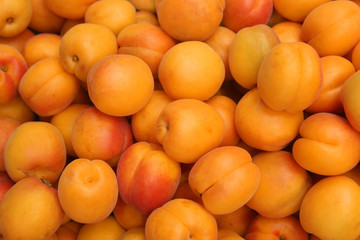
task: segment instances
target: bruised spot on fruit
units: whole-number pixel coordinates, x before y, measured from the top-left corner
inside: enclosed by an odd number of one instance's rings
[[[6,72],[8,71],[8,67],[4,65],[1,66],[1,71]]]
[[[10,17],[5,20],[9,23],[13,23],[14,22],[14,18]]]

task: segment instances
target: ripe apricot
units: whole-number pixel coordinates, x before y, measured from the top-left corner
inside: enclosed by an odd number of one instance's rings
[[[360,18],[360,9],[358,5],[352,1],[328,1],[318,6],[309,13],[304,20],[302,26],[302,38],[305,42],[314,47],[320,56],[331,55],[336,55],[343,56],[353,48],[360,39],[360,28],[359,24]]]
[[[280,41],[274,30],[266,24],[261,24],[250,27],[244,28],[238,31],[229,48],[229,67],[232,75],[236,82],[246,89],[250,89],[256,86],[257,82],[257,77],[260,66],[264,58],[274,46],[280,43]]]
[[[0,132],[2,133],[0,137],[0,171],[5,171],[4,158],[4,152],[5,146],[10,136],[17,127],[21,124],[19,121],[9,118],[4,117],[0,117]]]
[[[171,36],[177,40],[182,41],[203,41],[216,31],[222,20],[225,6],[225,1],[223,0],[170,0],[156,0],[155,3],[156,11],[159,23],[162,29],[163,29]]]
[[[0,18],[0,37],[13,37],[24,31],[28,27],[31,20],[32,14],[32,4],[30,0],[20,0],[16,1],[2,1],[0,4],[0,9],[6,9],[6,11],[1,11]]]
[[[0,104],[0,116],[10,118],[18,121],[22,123],[25,122],[29,121],[36,120],[36,115],[31,109],[23,100],[20,95],[18,95],[12,100],[8,103],[4,104]]]
[[[200,41],[186,41],[177,44],[168,50],[164,55],[159,65],[158,76],[161,85],[168,96],[174,99],[187,98],[192,98],[200,100],[206,100],[215,95],[220,88],[225,78],[225,67],[220,55],[207,44]]]
[[[237,104],[235,111],[235,120],[236,128],[241,139],[244,143],[254,148],[267,151],[275,151],[280,150],[287,146],[298,134],[299,127],[304,118],[304,115],[302,111],[294,113],[290,113],[285,111],[277,111],[270,108],[261,100],[258,89],[254,88],[244,95]]]
[[[96,63],[90,70],[87,82],[87,87],[89,96],[95,106],[101,111],[109,115],[116,116],[129,116],[137,112],[144,107],[151,97],[154,90],[154,79],[150,67],[140,58],[136,56],[125,54],[115,54],[103,58]]]
[[[300,137],[295,141],[292,147],[292,153],[297,163],[305,169],[311,172],[322,175],[337,175],[347,172],[358,164],[360,157],[360,133],[353,129],[346,119],[336,114],[324,112],[312,114],[301,123],[299,130]]]
[[[349,240],[356,239],[360,234],[360,226],[359,221],[360,207],[358,203],[360,200],[360,188],[358,184],[349,178],[344,176],[329,176],[321,180],[309,189],[302,202],[299,213],[300,222],[304,230],[324,240],[336,239]]]
[[[97,0],[79,0],[75,1],[69,0],[45,0],[46,5],[50,10],[51,11],[57,15],[66,19],[80,19],[84,18],[86,10],[92,3],[96,1]]]
[[[259,69],[257,81],[257,86],[261,99],[271,108],[277,111],[299,112],[311,105],[318,95],[321,89],[323,80],[321,64],[319,55],[312,46],[303,42],[285,42],[274,46],[266,56],[263,61]]]
[[[225,146],[213,149],[199,158],[192,168],[189,174],[189,185],[194,192],[201,197],[205,208],[210,212],[214,214],[228,214],[242,207],[249,201],[256,191],[260,182],[260,172],[256,165],[253,164],[250,154],[245,149],[235,146]]]
[[[112,212],[116,204],[118,197],[118,189],[116,176],[114,170],[104,160],[90,160],[81,158],[77,158],[67,164],[58,181],[58,195],[61,206],[67,216],[74,221],[85,224],[97,223],[107,218]]]
[[[120,225],[126,229],[136,228],[137,227],[144,227],[146,222],[146,220],[148,215],[142,213],[130,205],[125,203],[122,198],[118,198],[117,202],[113,210],[113,214],[116,219]]]
[[[297,22],[289,21],[284,21],[279,23],[278,23],[273,26],[272,27],[272,28],[276,33],[280,40],[280,42],[300,42],[302,41],[301,34],[301,30],[302,24]]]
[[[31,0],[32,10],[32,14],[30,22],[28,27],[38,33],[52,33],[56,34],[60,33],[62,26],[66,19],[58,15],[49,9],[46,3],[46,0]]]

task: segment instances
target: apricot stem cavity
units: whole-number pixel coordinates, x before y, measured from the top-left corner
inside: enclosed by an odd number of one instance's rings
[[[8,71],[8,67],[4,65],[1,66],[1,71],[6,72]]]
[[[73,61],[75,62],[79,61],[79,57],[76,55],[75,54],[72,58]]]
[[[14,22],[14,18],[10,17],[5,20],[9,23],[13,23]]]

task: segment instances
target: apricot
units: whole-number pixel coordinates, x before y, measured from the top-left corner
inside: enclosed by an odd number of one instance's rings
[[[60,33],[62,26],[66,19],[65,18],[58,15],[49,9],[46,3],[46,0],[31,0],[32,10],[32,14],[31,19],[28,26],[30,28],[38,33],[52,33],[56,34]]]
[[[247,202],[247,206],[254,210],[262,216],[273,218],[281,218],[289,216],[295,213],[300,209],[300,205],[307,191],[312,185],[312,180],[307,171],[297,164],[290,152],[282,151],[276,151],[272,152],[264,152],[257,154],[253,157],[253,162],[258,168],[261,176],[259,186],[251,199]]]
[[[131,127],[134,138],[138,141],[145,141],[155,143],[159,143],[155,136],[155,128],[157,120],[161,112],[166,105],[173,100],[162,90],[154,90],[153,94],[145,106],[137,112],[131,115]]]
[[[343,57],[334,55],[329,56],[325,56],[320,58],[322,66],[323,76],[323,84],[318,97],[315,100],[305,111],[312,113],[319,112],[326,112],[339,113],[343,112],[343,106],[340,99],[340,92],[344,84],[350,76],[354,74],[355,70],[354,65],[350,61]]]
[[[100,1],[96,1],[91,4],[87,9],[85,13],[84,20],[87,23],[94,23],[102,25],[108,28],[113,32],[115,36],[118,36],[119,32],[125,27],[136,22],[136,10],[134,5],[130,1],[110,0],[104,0]]]
[[[279,23],[278,23],[273,26],[272,27],[272,28],[276,33],[280,40],[280,42],[300,42],[302,41],[301,34],[301,30],[302,24],[297,22],[289,21],[284,21]]]
[[[17,127],[20,126],[21,123],[19,121],[9,118],[4,117],[0,117],[0,130],[1,134],[0,139],[0,171],[5,171],[4,158],[4,152],[5,146],[10,136]]]
[[[36,177],[29,176],[18,181],[11,187],[3,198],[0,205],[0,233],[7,239],[29,239],[40,240],[47,239],[53,235],[60,226],[64,216],[64,212],[59,202],[56,189],[47,185],[38,178]]]
[[[21,0],[17,1],[2,1],[0,4],[0,9],[6,9],[6,11],[1,11],[0,18],[0,37],[13,37],[24,31],[28,26],[31,20],[32,14],[32,4],[30,0]]]
[[[228,59],[229,61],[229,67],[234,80],[241,86],[247,89],[250,89],[255,87],[257,83],[257,77],[260,66],[264,58],[274,46],[278,45],[280,41],[274,30],[266,24],[262,24],[244,28],[238,31],[230,46]]]
[[[51,33],[39,33],[34,36],[28,40],[25,44],[23,49],[22,54],[27,63],[28,67],[32,66],[35,63],[45,58],[50,57],[59,57],[59,49],[61,40],[61,36]]]
[[[81,81],[86,82],[89,69],[98,61],[104,57],[109,55],[116,54],[118,47],[116,37],[110,29],[100,24],[88,23],[80,23],[82,24],[77,24],[69,29],[62,37],[59,49],[59,54],[61,62],[65,70],[74,75]]]
[[[182,41],[202,41],[208,38],[212,34],[214,33],[221,22],[223,17],[223,13],[225,6],[225,0],[185,0],[187,1],[179,0],[156,0],[155,2],[156,12],[160,26],[171,36],[177,40]]]
[[[12,180],[16,182],[22,179],[30,176],[34,176],[45,180],[53,184],[59,177],[66,163],[66,150],[64,140],[58,129],[50,123],[38,121],[31,121],[23,123],[14,130],[8,139],[4,151],[4,158],[5,168]]]
[[[218,238],[216,239],[221,240],[246,240],[239,235],[239,234],[232,230],[226,229],[220,229],[222,228],[218,229]]]
[[[2,200],[2,199],[7,192],[15,183],[9,176],[5,170],[1,170],[0,173],[0,204]]]
[[[34,36],[35,34],[31,29],[27,28],[25,30],[18,34],[12,37],[0,37],[0,44],[4,44],[12,46],[17,49],[20,53],[22,52],[25,44],[27,40]]]
[[[339,98],[345,113],[346,118],[352,127],[356,130],[360,132],[360,119],[359,121],[360,112],[357,104],[360,100],[358,93],[358,89],[360,89],[360,71],[356,71],[356,72],[350,75],[345,81],[341,87],[339,95]]]
[[[124,234],[126,230],[118,223],[114,216],[111,215],[109,216],[103,220],[95,223],[89,224],[84,224],[80,229],[77,235],[77,240],[96,240],[100,239],[113,240],[119,240],[120,237]]]
[[[299,165],[305,169],[311,172],[322,175],[338,175],[346,172],[350,170],[358,164],[360,157],[360,133],[353,129],[346,119],[336,114],[324,112],[312,114],[301,123],[299,130],[300,137],[295,141],[292,147],[292,151],[294,158]]]
[[[224,136],[224,132],[225,126],[223,118],[217,110],[208,104],[196,99],[179,99],[169,103],[164,107],[159,116],[155,128],[155,136],[158,141],[163,147],[166,154],[173,160],[183,163],[194,163],[204,154],[213,149],[219,146]]]
[[[80,87],[80,81],[71,74],[65,71],[65,70],[61,64],[59,57],[48,57],[33,65],[24,75],[19,85],[19,94],[27,105],[37,114],[41,116],[51,116],[63,110],[68,106],[69,106],[75,97]]]
[[[286,217],[278,218],[269,218],[261,215],[257,215],[252,221],[245,235],[245,240],[277,240],[281,239],[302,240],[308,240],[309,238],[308,234],[302,227],[300,222],[298,218],[292,215]]]
[[[216,148],[203,155],[193,166],[189,174],[189,184],[192,190],[201,197],[205,208],[213,214],[228,214],[238,209],[246,204],[252,197],[258,188],[260,181],[260,173],[258,168],[252,162],[251,156],[246,150],[236,146],[225,146]],[[237,188],[237,192],[233,190]]]
[[[170,158],[164,151],[161,146],[162,145],[144,142],[137,142],[132,145],[122,154],[118,163],[116,171],[119,189],[119,193],[124,202],[132,206],[143,214],[148,214],[155,209],[172,199],[179,184],[181,173],[180,163]]]
[[[151,24],[157,26],[159,26],[160,25],[158,21],[157,17],[154,12],[149,11],[145,10],[139,10],[137,11],[136,12],[136,23],[146,23]]]
[[[161,85],[168,96],[174,99],[187,98],[192,98],[200,100],[206,100],[215,95],[223,83],[225,78],[225,67],[220,55],[207,44],[200,41],[186,41],[177,44],[168,50],[164,55],[159,65],[158,76]]]
[[[348,240],[356,239],[360,234],[360,226],[359,221],[360,207],[358,203],[360,200],[360,188],[358,184],[349,178],[344,176],[329,176],[321,180],[312,186],[305,196],[301,205],[299,215],[300,222],[304,230],[318,237],[323,240],[339,239]]]
[[[147,11],[155,13],[156,12],[155,5],[155,0],[130,0],[130,1],[135,7],[138,11]]]
[[[220,215],[215,215],[215,216],[217,223],[219,229],[228,229],[233,231],[244,237],[247,230],[253,218],[258,215],[258,213],[246,205],[245,205],[231,213]]]
[[[124,54],[115,54],[103,58],[96,63],[90,70],[87,82],[87,87],[90,98],[95,106],[101,111],[109,115],[116,116],[129,116],[137,112],[144,107],[151,97],[154,90],[154,80],[150,67],[140,58],[132,55]]]
[[[225,81],[229,81],[233,79],[229,66],[229,50],[232,43],[236,35],[236,33],[230,29],[223,26],[219,26],[216,30],[210,37],[203,41],[212,47],[220,56],[224,64],[225,70]]]
[[[51,11],[57,15],[66,19],[80,19],[84,18],[87,9],[92,3],[96,1],[97,0],[79,0],[75,1],[69,0],[45,0],[46,5],[49,9]]]
[[[165,53],[171,48],[175,45],[175,41],[162,29],[158,26],[146,23],[138,23],[132,24],[126,26],[121,30],[117,36],[118,45],[119,45],[118,53],[123,54],[128,54],[133,55],[139,57],[146,62],[149,66],[153,74],[154,78],[158,78],[158,71],[159,65]]]
[[[10,118],[18,121],[22,123],[30,121],[36,120],[36,115],[32,110],[24,101],[21,97],[22,96],[18,95],[8,103],[4,104],[0,104],[0,116]]]
[[[352,1],[327,1],[314,9],[307,15],[302,24],[302,39],[316,50],[320,56],[335,55],[343,56],[353,48],[360,39],[360,28],[359,24],[360,18],[360,9],[358,5]]]
[[[81,111],[76,118],[71,129],[70,138],[74,153],[80,158],[84,158],[92,160],[97,159],[103,160],[107,162],[113,158],[118,158],[132,143],[132,134],[129,122],[123,117],[117,117],[108,115],[100,111],[95,106],[89,106]],[[111,164],[114,168],[117,164],[117,160],[115,164]]]
[[[145,235],[145,228],[143,227],[137,227],[129,229],[120,237],[120,239],[118,240],[146,240]]]
[[[123,198],[118,198],[117,202],[113,210],[113,214],[119,224],[126,229],[128,229],[140,227],[144,227],[146,222],[147,217],[148,215],[142,213],[132,206],[128,204],[125,203],[122,199]]]
[[[67,216],[74,221],[85,224],[97,223],[107,218],[112,212],[116,204],[118,197],[118,192],[117,179],[114,170],[105,161],[95,159],[93,160],[78,158],[67,164],[58,180],[58,195],[61,206]]]
[[[317,7],[323,4],[324,3],[329,2],[329,0],[296,0],[273,0],[274,8],[280,15],[289,20],[296,22],[302,23],[310,12]]]
[[[285,148],[297,136],[300,125],[304,118],[304,115],[302,111],[292,113],[285,111],[277,111],[272,109],[265,104],[260,97],[258,89],[254,88],[246,93],[237,104],[235,111],[235,122],[237,130],[241,140],[247,145],[253,148],[268,151],[276,151]]]
[[[186,199],[173,199],[151,212],[146,222],[145,229],[145,236],[147,240],[168,239],[178,240],[183,239],[217,240],[217,226],[216,221],[213,215],[209,213],[206,209],[196,202]]]
[[[74,124],[77,118],[82,111],[88,107],[90,107],[90,105],[84,104],[71,104],[66,108],[62,111],[52,116],[50,120],[50,123],[57,127],[63,136],[66,148],[67,155],[74,157],[79,157],[75,154],[71,140],[71,135]]]
[[[321,89],[323,80],[321,63],[319,55],[312,46],[303,42],[286,42],[275,45],[265,57],[259,69],[257,81],[257,86],[260,96],[264,103],[274,110],[279,111],[297,112],[302,111],[308,107],[317,97]]]

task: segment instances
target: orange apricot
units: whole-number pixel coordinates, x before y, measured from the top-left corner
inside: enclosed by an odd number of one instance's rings
[[[311,172],[322,175],[338,175],[347,172],[358,164],[360,157],[360,133],[353,129],[346,119],[336,114],[324,112],[312,114],[301,123],[299,130],[300,137],[295,141],[292,147],[292,151],[294,158],[299,165],[305,169]]]
[[[32,8],[32,14],[30,22],[28,27],[33,30],[39,33],[52,33],[56,34],[60,33],[62,26],[66,19],[58,15],[49,9],[46,3],[46,0],[31,0]]]
[[[300,42],[302,41],[301,34],[301,30],[302,24],[297,22],[289,21],[284,21],[279,23],[278,23],[273,26],[272,27],[272,28],[276,33],[280,40],[280,42]]]
[[[177,44],[168,50],[164,55],[159,65],[158,76],[161,85],[168,96],[174,99],[187,98],[192,98],[200,100],[206,100],[215,95],[220,88],[225,78],[225,67],[220,55],[207,44],[200,41],[185,41]]]
[[[16,1],[0,1],[0,8],[5,10],[0,12],[0,37],[14,37],[22,32],[28,27],[31,20],[32,14],[32,4],[30,0],[20,0]]]
[[[304,20],[302,26],[302,39],[310,45],[313,46],[321,57],[327,55],[336,55],[343,56],[353,48],[360,39],[360,25],[358,24],[360,20],[360,9],[358,5],[352,1],[328,1],[318,6],[309,13]]]
[[[302,111],[309,106],[317,97],[321,89],[323,80],[321,63],[319,55],[312,46],[303,42],[286,42],[275,45],[265,57],[259,69],[257,81],[257,86],[261,99],[271,108],[277,111],[297,112]]]
[[[49,9],[51,11],[57,15],[66,19],[80,19],[84,18],[86,10],[93,2],[98,1],[96,0],[79,0],[75,1],[69,0],[45,0],[46,5]]]

